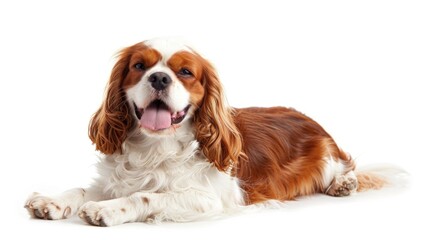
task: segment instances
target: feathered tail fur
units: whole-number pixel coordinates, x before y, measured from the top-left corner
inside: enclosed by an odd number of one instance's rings
[[[394,165],[382,164],[372,165],[356,169],[356,174],[358,181],[358,187],[357,191],[360,192],[366,191],[372,189],[380,189],[384,187],[405,187],[408,183],[408,178],[409,174],[404,170]]]

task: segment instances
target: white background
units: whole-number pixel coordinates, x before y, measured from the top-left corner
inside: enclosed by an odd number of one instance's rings
[[[428,189],[428,145],[429,16],[429,9],[425,1],[286,1],[213,1],[116,1],[17,1],[0,2],[0,99],[1,197],[0,238],[89,239],[171,238],[201,239],[256,238],[271,239],[324,238],[328,239],[399,238],[427,239]],[[377,163],[393,163],[407,170],[411,176],[411,185],[406,190],[373,192],[341,199],[318,196],[292,202],[284,209],[245,214],[215,221],[181,224],[148,225],[143,223],[127,224],[111,228],[98,228],[85,225],[78,218],[62,221],[42,221],[29,219],[23,207],[26,197],[32,192],[53,193],[80,186],[86,187],[95,175],[96,153],[87,136],[87,124],[92,114],[100,105],[104,88],[114,62],[113,55],[119,49],[146,39],[161,36],[182,36],[194,43],[197,49],[216,66],[225,87],[230,104],[237,107],[282,105],[296,108],[318,121],[336,140],[340,146],[355,157],[359,166]]]

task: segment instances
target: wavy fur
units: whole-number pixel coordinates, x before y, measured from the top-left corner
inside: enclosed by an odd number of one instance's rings
[[[203,79],[203,84],[205,88],[205,95],[202,103],[200,107],[196,112],[194,118],[196,137],[200,144],[203,152],[210,162],[212,162],[219,170],[224,171],[238,163],[240,158],[244,158],[244,154],[242,150],[242,142],[241,135],[236,126],[233,120],[234,110],[227,106],[223,89],[216,72],[211,64],[207,61],[201,58],[204,66]]]
[[[127,139],[127,134],[135,125],[135,120],[132,115],[131,110],[127,102],[125,93],[122,88],[122,86],[124,79],[127,74],[129,62],[134,49],[134,45],[121,51],[118,55],[118,61],[114,66],[107,87],[103,103],[91,119],[89,127],[89,137],[96,146],[96,149],[105,154],[112,154],[118,151],[122,152],[121,145]]]

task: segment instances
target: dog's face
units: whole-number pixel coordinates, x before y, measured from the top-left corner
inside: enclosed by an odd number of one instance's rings
[[[154,40],[150,41],[146,41],[132,50],[127,68],[126,75],[123,82],[122,87],[126,94],[127,99],[134,110],[136,119],[141,130],[147,134],[168,135],[174,133],[176,129],[180,127],[182,122],[191,120],[195,111],[201,104],[205,91],[203,84],[203,62],[200,56],[196,54],[187,46],[177,42],[173,42],[166,40]]]

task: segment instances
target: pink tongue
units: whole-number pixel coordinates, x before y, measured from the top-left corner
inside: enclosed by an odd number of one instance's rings
[[[144,111],[142,116],[140,120],[141,125],[145,128],[147,128],[153,130],[160,130],[168,128],[171,126],[171,114],[168,110],[163,107],[159,107],[159,106],[160,105],[156,104],[155,105],[151,105],[146,109]]]

